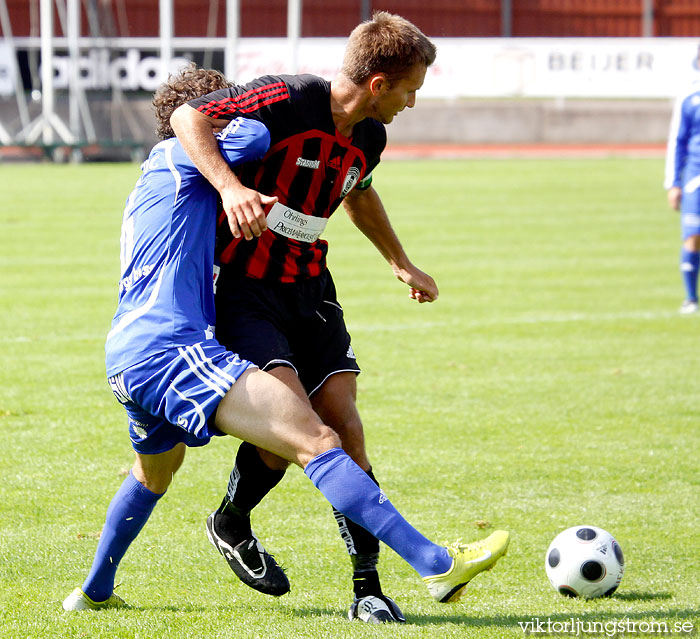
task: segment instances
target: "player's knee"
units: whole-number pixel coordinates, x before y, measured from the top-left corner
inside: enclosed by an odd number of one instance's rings
[[[173,476],[175,471],[161,472],[155,472],[151,471],[145,472],[138,474],[134,472],[135,478],[148,490],[156,494],[162,494],[166,492],[172,482]]]
[[[342,448],[342,443],[340,437],[333,429],[323,423],[318,430],[318,433],[315,438],[315,455],[320,454],[334,448]]]
[[[684,245],[687,250],[695,252],[700,251],[700,235],[689,235],[684,242]]]
[[[175,473],[180,468],[185,456],[186,448],[184,444],[179,444],[168,452],[152,455],[137,455],[132,470],[134,477],[146,488],[153,493],[160,494],[166,492],[172,482]]]
[[[334,448],[342,448],[341,440],[336,432],[325,424],[320,424],[314,431],[313,435],[309,435],[304,443],[304,451],[298,455],[300,465],[303,467],[313,458],[325,452]]]

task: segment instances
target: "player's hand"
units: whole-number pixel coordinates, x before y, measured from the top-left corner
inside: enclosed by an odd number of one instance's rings
[[[414,266],[407,268],[395,268],[394,273],[399,280],[405,283],[410,287],[409,294],[409,298],[415,300],[419,303],[432,302],[436,301],[439,295],[438,287],[432,277],[422,271]]]
[[[220,192],[223,208],[228,220],[229,226],[234,238],[244,236],[246,240],[250,240],[254,237],[259,237],[267,228],[266,216],[269,208],[277,202],[278,198],[268,196],[246,187],[237,182]]]
[[[676,211],[680,210],[681,199],[682,195],[682,189],[679,187],[671,187],[667,192],[667,196],[670,207]]]

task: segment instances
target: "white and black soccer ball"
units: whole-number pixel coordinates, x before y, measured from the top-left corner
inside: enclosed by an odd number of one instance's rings
[[[576,526],[563,531],[554,538],[547,551],[545,559],[545,569],[551,585],[563,595],[590,599],[611,595],[618,588],[625,570],[624,557],[621,547],[611,534],[600,528],[592,526]]]

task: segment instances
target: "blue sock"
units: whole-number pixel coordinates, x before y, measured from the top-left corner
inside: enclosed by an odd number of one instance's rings
[[[110,597],[113,591],[116,571],[121,560],[129,546],[136,537],[148,519],[155,505],[162,495],[156,494],[144,487],[130,472],[112,500],[108,508],[105,522],[90,572],[82,587],[83,592],[94,601],[99,602],[104,601]]]
[[[682,247],[680,265],[683,281],[685,287],[687,300],[697,302],[698,298],[697,292],[698,278],[698,273],[700,265],[700,252],[690,251]]]
[[[408,523],[389,501],[381,490],[371,479],[342,449],[335,448],[318,455],[309,462],[304,471],[314,484],[335,508],[350,519],[363,527],[394,550],[416,570],[422,577],[444,573],[450,569],[453,561],[446,549],[431,542]]]

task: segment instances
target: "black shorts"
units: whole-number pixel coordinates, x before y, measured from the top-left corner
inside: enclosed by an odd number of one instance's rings
[[[216,338],[225,347],[266,370],[282,365],[293,367],[310,397],[329,377],[341,371],[360,373],[344,321],[342,307],[337,303],[335,286],[328,270],[317,277],[295,283],[276,283],[228,274],[224,265],[217,281],[216,304]]]

